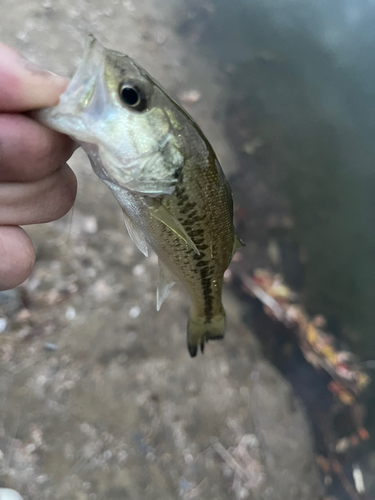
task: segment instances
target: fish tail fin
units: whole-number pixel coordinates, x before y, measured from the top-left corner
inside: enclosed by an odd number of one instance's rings
[[[225,322],[226,324],[224,308],[218,314],[210,318],[207,318],[203,316],[198,316],[191,312],[188,322],[187,331],[187,346],[191,357],[196,357],[199,345],[203,354],[205,341],[224,339],[225,329]]]

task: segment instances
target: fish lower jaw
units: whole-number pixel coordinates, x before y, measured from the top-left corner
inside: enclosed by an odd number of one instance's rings
[[[46,112],[44,115],[43,110],[38,114],[38,120],[49,127],[72,138],[76,143],[93,143],[97,142],[94,136],[87,131],[91,129],[90,128],[84,119],[73,113],[69,113],[61,112],[57,110],[53,113]]]

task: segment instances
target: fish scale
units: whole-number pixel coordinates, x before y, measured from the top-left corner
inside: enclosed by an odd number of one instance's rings
[[[202,167],[194,168],[187,164],[182,171],[182,177],[176,188],[175,193],[168,198],[165,203],[170,212],[181,221],[188,234],[196,245],[200,253],[199,256],[179,238],[173,238],[178,245],[172,252],[168,252],[169,241],[173,233],[169,230],[169,237],[162,239],[167,245],[163,245],[174,265],[179,268],[175,273],[181,274],[181,279],[191,295],[195,312],[199,315],[206,314],[206,320],[221,312],[221,289],[224,272],[227,268],[232,257],[233,243],[233,225],[231,212],[227,208],[231,201],[230,192],[226,184],[218,188],[218,177],[215,165],[208,165],[204,170],[205,183],[195,181],[198,177],[201,181]],[[188,263],[184,264],[184,258],[188,258]],[[201,192],[204,185],[205,192]]]

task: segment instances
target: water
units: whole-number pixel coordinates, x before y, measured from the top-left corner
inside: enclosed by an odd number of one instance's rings
[[[198,18],[205,23],[198,40],[206,51],[215,57],[219,65],[227,70],[229,84],[228,88],[226,118],[230,125],[227,129],[243,163],[263,178],[271,189],[282,190],[290,205],[294,226],[288,236],[298,243],[302,253],[306,254],[304,286],[309,310],[340,319],[341,327],[352,347],[367,358],[375,357],[375,338],[373,334],[375,289],[375,168],[374,123],[375,107],[375,63],[373,59],[375,10],[375,3],[371,1],[348,2],[295,0],[275,1],[238,0],[229,4],[223,0],[213,2],[214,10],[209,13],[198,6]],[[255,137],[261,140],[260,154],[243,159],[244,145]],[[191,19],[181,25],[182,32],[192,34],[197,27]],[[235,129],[232,121],[238,116]]]
[[[337,2],[333,0],[238,0],[231,2],[217,0],[211,3],[188,1],[193,13],[180,24],[180,32],[200,45],[201,49],[223,70],[227,84],[225,115],[227,132],[236,151],[240,169],[232,181],[235,199],[246,215],[239,222],[239,232],[246,239],[247,247],[244,251],[250,270],[262,266],[282,270],[290,285],[299,290],[310,314],[322,313],[327,317],[329,329],[365,361],[375,358],[375,226],[374,222],[375,190],[375,61],[373,56],[375,44],[375,1],[366,0]],[[309,408],[310,419],[320,411],[316,406],[322,386],[315,375],[316,394],[309,396],[303,371],[312,375],[297,354],[290,356],[295,365],[286,367],[284,361],[276,360],[296,389]],[[372,388],[367,396],[367,425],[371,435],[375,435],[375,403]],[[276,262],[269,258],[271,244],[277,248]]]

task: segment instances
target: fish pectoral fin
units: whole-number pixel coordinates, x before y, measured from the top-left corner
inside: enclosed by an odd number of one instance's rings
[[[196,246],[185,230],[181,223],[169,212],[167,208],[160,204],[158,207],[153,207],[155,206],[148,207],[150,214],[161,222],[170,229],[189,245],[193,249],[196,254],[200,255],[200,253]]]
[[[128,231],[129,235],[133,242],[143,254],[147,257],[148,257],[148,246],[144,236],[142,234],[139,230],[133,223],[124,211],[123,212],[126,227]]]
[[[234,235],[233,248],[232,252],[232,256],[240,249],[244,246],[245,246],[245,243],[240,239],[236,233]]]
[[[165,299],[168,297],[170,290],[176,282],[175,278],[163,262],[159,258],[159,275],[157,289],[157,311],[159,311]]]

